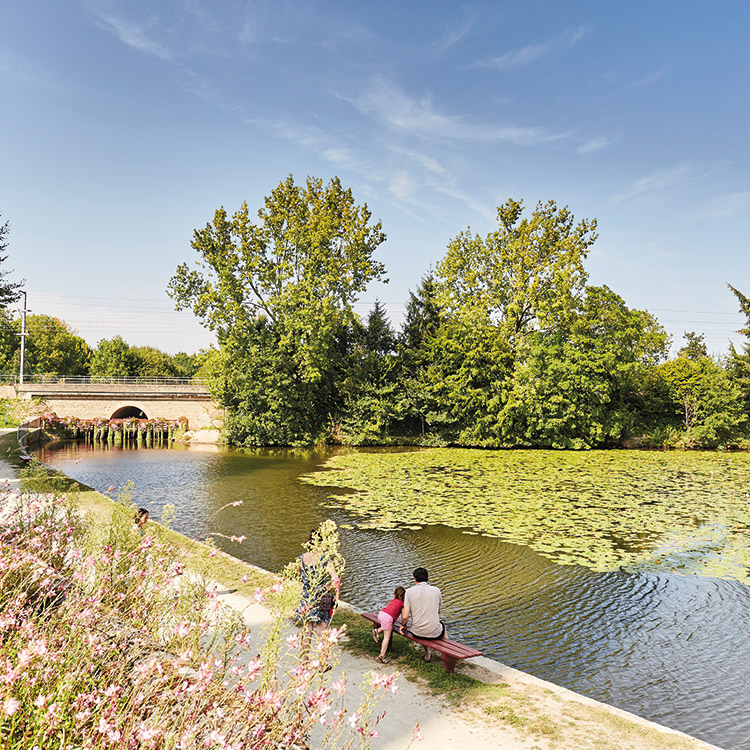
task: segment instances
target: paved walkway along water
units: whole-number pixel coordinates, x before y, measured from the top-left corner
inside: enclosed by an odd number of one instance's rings
[[[477,657],[460,664],[456,670],[486,683],[507,685],[501,705],[448,705],[440,695],[435,695],[417,678],[399,677],[397,693],[386,691],[378,708],[387,713],[377,728],[379,736],[372,741],[373,750],[405,750],[409,747],[430,750],[453,750],[457,748],[519,750],[591,750],[608,748],[612,750],[653,750],[664,747],[673,750],[706,749],[714,746],[552,684],[484,657]],[[354,711],[359,704],[366,674],[373,671],[387,673],[398,671],[398,662],[383,666],[370,657],[356,654],[343,649],[330,678],[337,679],[345,672],[348,684],[347,697],[349,711]],[[270,621],[270,613],[261,605],[224,587],[219,592],[222,601],[241,613],[259,640],[264,625]],[[17,469],[13,463],[0,456],[0,483],[16,489],[18,485]],[[415,739],[415,724],[419,722],[422,740]],[[442,671],[442,663],[438,660],[432,668]],[[252,647],[248,651],[248,659],[254,654]],[[316,747],[316,737],[312,737],[312,747]]]
[[[481,708],[470,706],[450,706],[438,695],[432,694],[419,680],[413,681],[399,676],[397,693],[386,692],[379,706],[387,714],[378,727],[379,736],[371,746],[377,750],[404,750],[408,747],[435,750],[453,750],[457,748],[519,750],[581,750],[587,748],[609,748],[613,750],[652,750],[658,748],[687,749],[716,748],[709,744],[591,699],[484,657],[476,657],[458,665],[455,670],[488,683],[508,685],[506,710],[499,711],[494,721]],[[340,663],[332,672],[332,679],[337,679],[345,672],[348,681],[347,697],[349,710],[355,711],[360,699],[360,689],[366,673],[373,671],[388,673],[398,671],[398,664],[380,665],[373,659],[342,650]],[[237,594],[227,592],[221,596],[223,601],[242,613],[249,626],[257,633],[270,621],[269,613],[263,606]],[[415,722],[420,724],[422,741],[414,741]],[[432,668],[443,671],[442,663],[438,658]],[[523,714],[527,721],[518,720]]]

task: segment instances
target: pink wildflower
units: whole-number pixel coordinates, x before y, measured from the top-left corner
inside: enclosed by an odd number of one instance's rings
[[[415,728],[414,726],[413,737],[418,741],[422,741],[423,737],[421,729],[419,723],[416,723]]]
[[[175,634],[179,637],[183,638],[187,636],[189,632],[190,628],[190,622],[183,620],[176,626],[175,630]]]
[[[260,604],[266,601],[266,592],[260,588],[255,588],[254,598],[256,603]]]
[[[138,728],[138,732],[137,736],[140,741],[148,742],[158,737],[160,733],[159,730],[148,726],[145,722],[141,722]]]
[[[18,661],[19,667],[25,667],[30,663],[32,659],[32,655],[29,648],[25,648],[18,652]]]
[[[344,693],[346,689],[346,677],[344,676],[331,684],[331,688],[336,692],[340,694]]]
[[[262,663],[260,659],[256,659],[248,662],[246,666],[248,675],[248,679],[252,680],[255,679],[262,667]]]
[[[244,584],[245,582],[246,584],[249,579],[249,575],[247,574],[245,574],[241,577],[240,582]]]
[[[393,673],[389,675],[376,673],[373,679],[373,686],[381,687],[385,690],[389,688],[394,695],[398,688],[396,681],[397,673]]]
[[[148,549],[153,546],[154,542],[154,537],[150,536],[145,536],[142,541],[139,547],[138,546],[138,551],[144,551]]]
[[[199,684],[206,685],[210,682],[213,676],[213,671],[209,662],[202,662],[198,669],[197,676],[197,681]]]
[[[280,710],[282,706],[281,693],[274,691],[266,691],[261,698],[262,703],[268,707],[274,710]]]
[[[43,638],[38,640],[32,641],[29,645],[29,650],[33,655],[40,656],[46,654],[48,650],[46,642]]]
[[[326,631],[325,638],[330,643],[338,643],[340,638],[343,633],[343,629],[331,628]]]
[[[277,582],[272,585],[270,589],[272,593],[277,594],[282,592],[284,588],[284,584],[283,580]]]
[[[4,701],[3,708],[4,713],[8,716],[12,716],[17,711],[20,706],[20,701],[14,698],[9,698]]]
[[[249,631],[247,631],[237,635],[236,640],[239,646],[248,647],[251,642],[251,635]]]
[[[307,698],[307,705],[310,707],[315,707],[319,710],[324,713],[331,707],[326,701],[329,695],[328,691],[323,688],[319,688],[319,689],[309,694]]]

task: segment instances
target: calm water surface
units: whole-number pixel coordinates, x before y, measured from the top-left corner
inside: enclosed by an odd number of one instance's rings
[[[668,574],[595,573],[579,566],[557,566],[527,548],[442,526],[388,532],[356,529],[356,521],[343,511],[323,507],[329,490],[301,483],[297,477],[318,468],[331,454],[327,452],[262,451],[248,453],[225,448],[185,448],[138,450],[97,449],[71,444],[40,449],[38,459],[99,490],[134,482],[133,501],[150,509],[154,518],[167,502],[176,505],[175,528],[190,537],[208,531],[248,536],[242,546],[216,540],[230,554],[267,569],[278,570],[300,553],[310,528],[331,517],[342,527],[340,544],[347,563],[342,596],[357,606],[375,610],[388,601],[396,584],[409,584],[414,566],[424,565],[443,592],[445,617],[451,636],[482,649],[486,655],[547,680],[698,737],[729,750],[750,750],[750,587],[734,581]],[[210,520],[219,507],[240,499],[243,506],[228,508]]]

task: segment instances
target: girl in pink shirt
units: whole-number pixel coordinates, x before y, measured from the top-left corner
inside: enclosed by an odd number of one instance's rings
[[[379,642],[380,634],[383,633],[383,640],[380,653],[378,657],[378,661],[386,665],[389,661],[386,657],[386,653],[391,641],[394,621],[399,617],[404,606],[405,590],[401,585],[395,588],[394,597],[378,614],[378,619],[381,627],[373,626],[373,638],[375,642]]]

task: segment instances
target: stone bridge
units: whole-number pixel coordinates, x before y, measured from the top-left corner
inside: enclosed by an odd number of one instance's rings
[[[131,378],[109,379],[65,378],[50,382],[49,378],[38,382],[18,383],[7,388],[14,388],[17,398],[33,399],[38,398],[60,417],[74,417],[87,419],[100,418],[111,419],[133,417],[155,419],[176,419],[187,417],[190,430],[221,426],[222,412],[214,403],[205,385],[199,381],[176,378]]]

